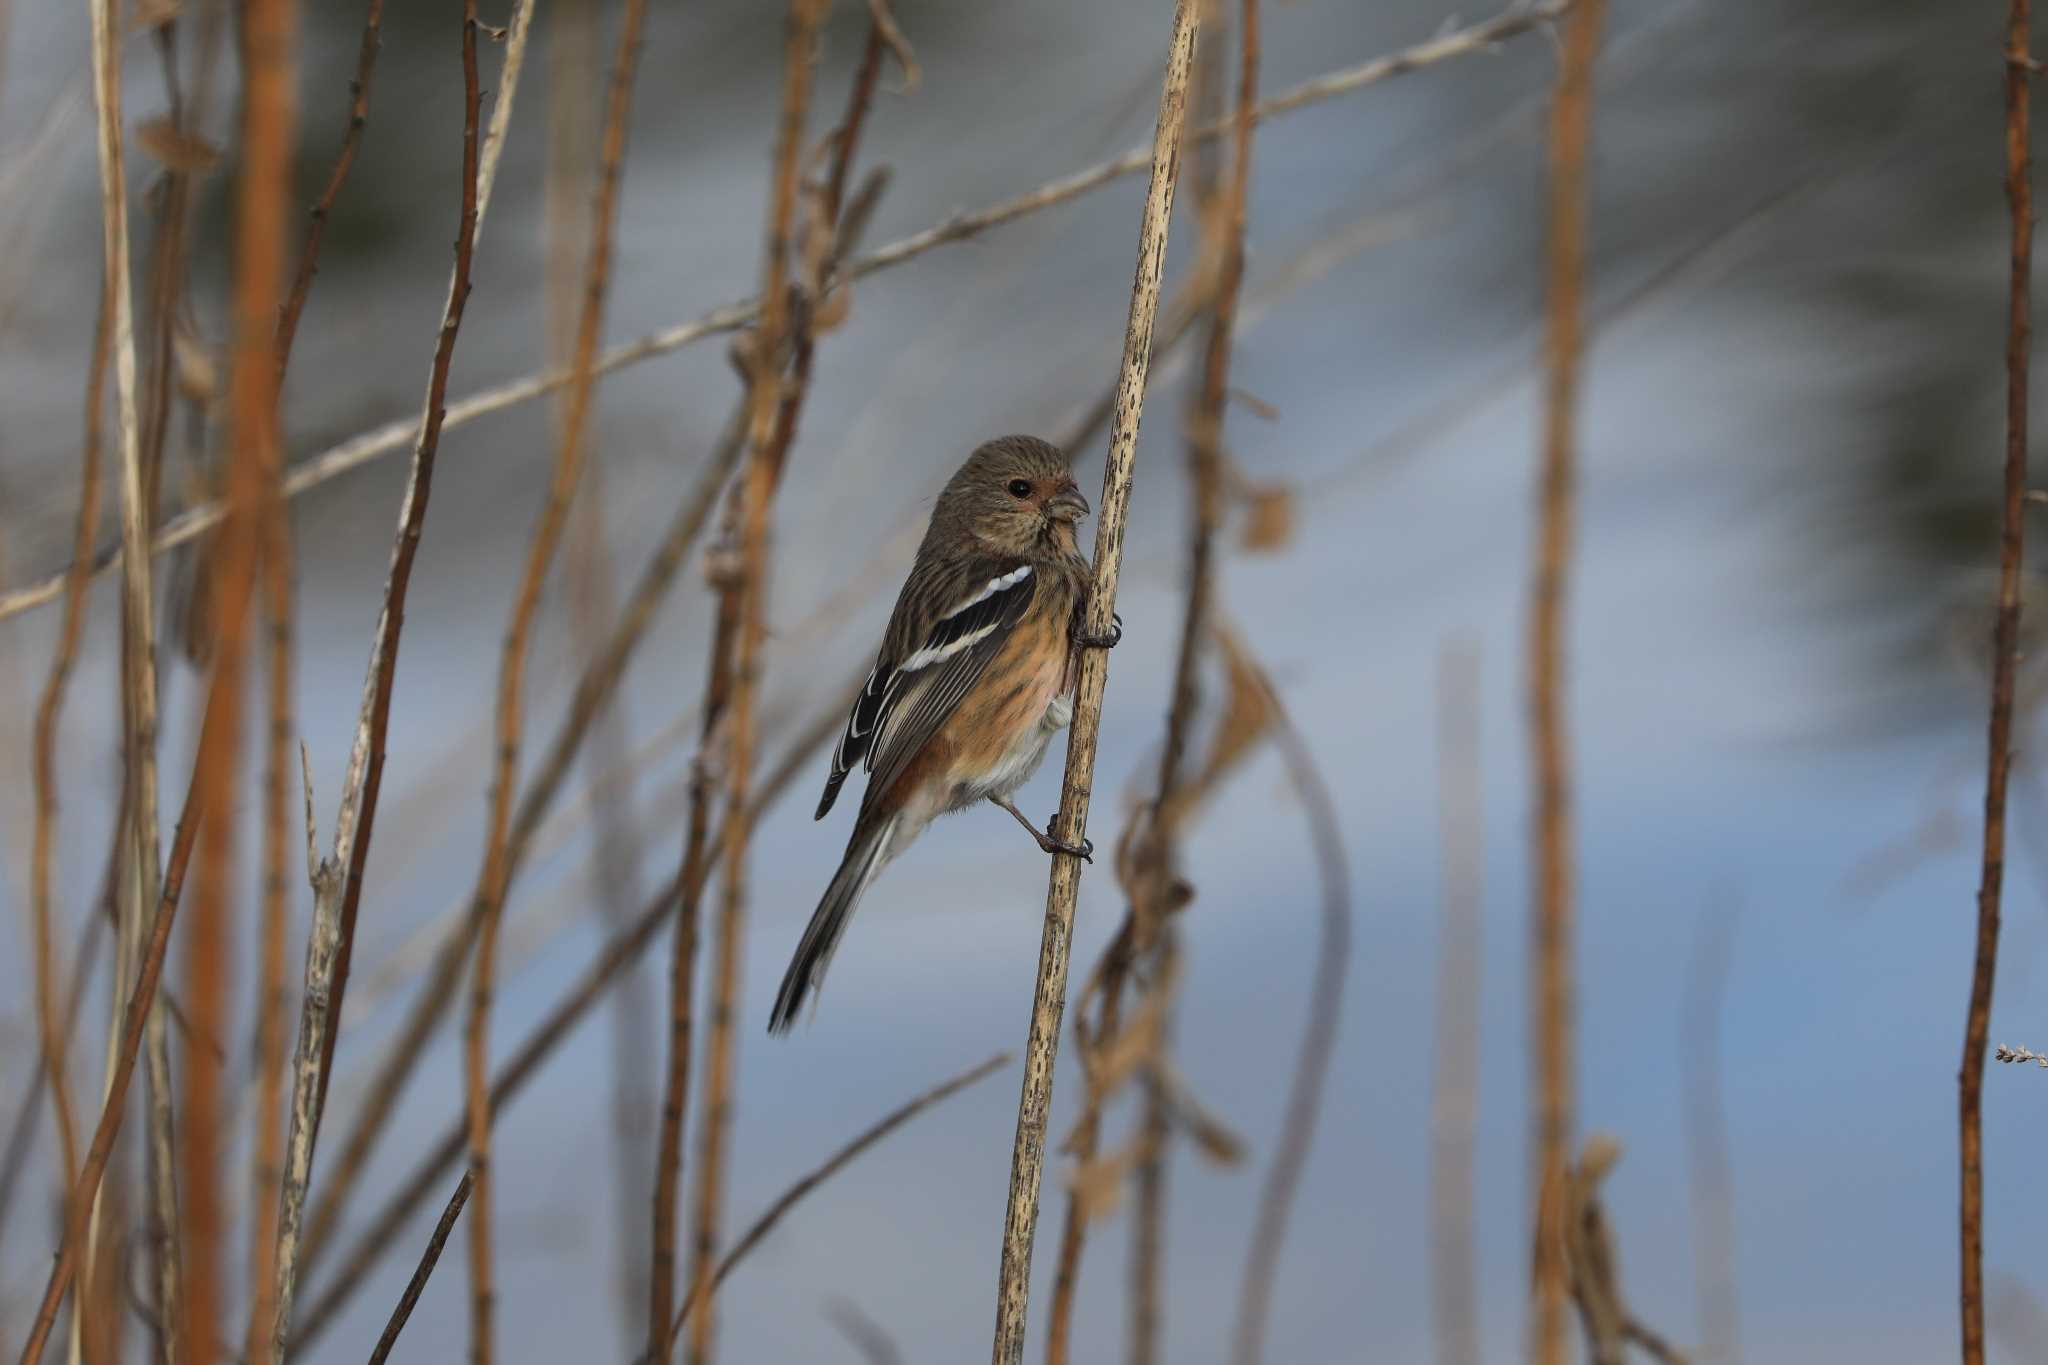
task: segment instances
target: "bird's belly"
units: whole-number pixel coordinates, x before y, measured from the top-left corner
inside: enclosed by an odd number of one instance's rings
[[[1005,798],[1031,778],[1042,762],[1052,736],[1071,721],[1072,696],[1061,690],[1063,668],[1051,666],[1037,672],[1021,686],[973,715],[960,717],[973,740],[960,746],[963,754],[975,754],[981,761],[956,764],[949,809],[960,810],[992,796]]]

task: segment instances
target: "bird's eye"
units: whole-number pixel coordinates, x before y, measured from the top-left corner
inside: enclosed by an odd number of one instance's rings
[[[1028,498],[1032,490],[1032,486],[1029,481],[1021,478],[1010,481],[1008,485],[1008,492],[1013,496],[1020,499]]]

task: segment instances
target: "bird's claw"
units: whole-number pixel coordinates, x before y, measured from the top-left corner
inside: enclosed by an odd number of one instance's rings
[[[1042,850],[1048,854],[1066,853],[1092,865],[1093,843],[1084,837],[1077,843],[1067,842],[1048,833],[1037,835],[1037,840]],[[1047,822],[1048,831],[1059,816],[1056,811],[1054,817]]]
[[[1121,641],[1123,634],[1120,615],[1113,613],[1111,626],[1108,632],[1100,634],[1085,632],[1078,632],[1075,637],[1077,643],[1083,647],[1105,649],[1112,649]]]

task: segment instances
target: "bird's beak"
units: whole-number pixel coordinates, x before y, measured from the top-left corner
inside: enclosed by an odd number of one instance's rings
[[[1074,524],[1089,515],[1091,509],[1089,503],[1070,479],[1043,505],[1046,515],[1056,520]]]

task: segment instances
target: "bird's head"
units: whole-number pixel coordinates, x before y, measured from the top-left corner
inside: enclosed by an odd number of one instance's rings
[[[1028,436],[1004,436],[978,447],[942,491],[934,520],[951,522],[999,554],[1032,560],[1052,555],[1078,555],[1074,527],[1092,510],[1072,479],[1066,455],[1050,443]]]

